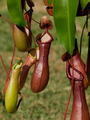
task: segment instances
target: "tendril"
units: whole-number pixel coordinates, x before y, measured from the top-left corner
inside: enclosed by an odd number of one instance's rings
[[[12,29],[13,29],[13,27],[11,23],[3,16],[0,14],[0,18],[1,17],[8,22]]]
[[[2,62],[4,68],[6,72],[7,75],[8,73],[6,67],[2,58],[0,54],[0,58]]]
[[[9,71],[7,75],[7,78],[6,78],[4,90],[5,90],[6,85],[8,81],[8,78],[10,81],[9,77],[11,70],[12,66],[15,53],[15,44],[14,46],[13,53],[10,66],[9,69]]]
[[[32,18],[31,19],[38,24],[39,24],[41,23],[37,21]]]
[[[80,42],[80,57],[81,55],[82,44],[82,40],[85,27],[87,25],[88,21],[88,20],[90,17],[90,15],[88,15],[84,25],[82,30]]]

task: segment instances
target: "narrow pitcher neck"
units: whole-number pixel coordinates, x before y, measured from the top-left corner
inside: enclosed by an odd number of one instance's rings
[[[39,56],[40,54],[39,60],[44,60],[42,61],[48,62],[48,58],[51,44],[51,42],[47,43],[39,43],[39,52],[40,50]]]

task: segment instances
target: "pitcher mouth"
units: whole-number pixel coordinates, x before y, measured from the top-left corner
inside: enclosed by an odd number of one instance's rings
[[[34,59],[36,58],[36,53],[37,55],[37,60],[39,60],[39,48],[37,47],[35,52],[35,49],[31,49],[29,53],[29,56]]]
[[[24,61],[20,60],[15,64],[13,65],[12,69],[15,70],[21,68],[21,67],[23,63],[23,62]]]
[[[43,34],[37,39],[37,43],[40,44],[48,44],[52,42],[53,41],[53,37],[52,36],[48,31],[49,30],[45,30],[44,34]],[[45,39],[49,38],[48,39],[48,40]]]

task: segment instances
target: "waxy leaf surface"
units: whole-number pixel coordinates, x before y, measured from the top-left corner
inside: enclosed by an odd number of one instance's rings
[[[58,39],[61,45],[63,45],[65,48],[69,53],[70,54],[74,53],[73,52],[73,51],[75,44],[75,19],[77,11],[79,0],[53,0],[54,4],[54,9],[53,7],[54,13],[54,21],[56,29]]]
[[[7,5],[10,18],[11,18],[12,22],[19,26],[25,27],[27,24],[25,20],[24,19],[24,18],[21,7],[21,0],[7,0]]]

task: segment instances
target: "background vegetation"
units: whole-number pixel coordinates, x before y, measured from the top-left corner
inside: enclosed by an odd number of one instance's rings
[[[7,77],[1,61],[0,59],[0,120],[47,120],[63,120],[63,118],[65,110],[69,95],[70,89],[70,84],[65,72],[66,65],[67,64],[62,62],[61,57],[62,55],[65,51],[62,46],[61,47],[57,39],[56,35],[55,26],[52,31],[51,29],[50,32],[52,35],[54,39],[51,46],[49,59],[50,73],[50,77],[48,85],[46,89],[42,92],[37,94],[31,92],[30,83],[31,76],[33,72],[33,67],[30,69],[27,80],[25,86],[21,92],[23,93],[24,97],[18,110],[15,114],[8,114],[6,110],[5,109],[4,102],[4,98],[3,91],[6,78]],[[8,71],[10,63],[10,61],[12,56],[13,46],[14,46],[12,36],[12,29],[6,21],[1,18],[0,19],[0,55],[2,55],[4,61]],[[47,15],[43,1],[44,0],[33,0],[35,1],[35,5],[33,15],[33,19],[40,21],[40,19],[43,15]],[[89,24],[88,31],[86,28],[85,30],[83,38],[82,58],[84,59],[84,63],[86,61],[88,46],[88,39],[87,35],[89,30],[90,32],[90,21]],[[77,18],[76,19],[76,36],[78,39],[78,45],[80,41],[81,31],[82,33],[82,28],[84,24],[86,18],[84,16],[83,18],[79,17]],[[0,0],[0,13],[9,20],[10,20],[9,17],[6,4],[6,1],[2,0]],[[41,31],[38,24],[36,24],[33,20],[32,22],[32,31],[35,36],[40,33],[45,31]],[[19,52],[16,48],[16,52],[15,57],[23,57],[23,59],[24,61],[28,53],[25,53]],[[89,108],[89,112],[90,110],[90,87],[88,87],[88,89],[86,92],[86,97]],[[71,100],[67,115],[67,120],[70,120],[70,115],[72,107],[72,98]],[[52,21],[53,21],[53,18],[49,16]],[[17,60],[14,60],[14,64],[16,61]]]

